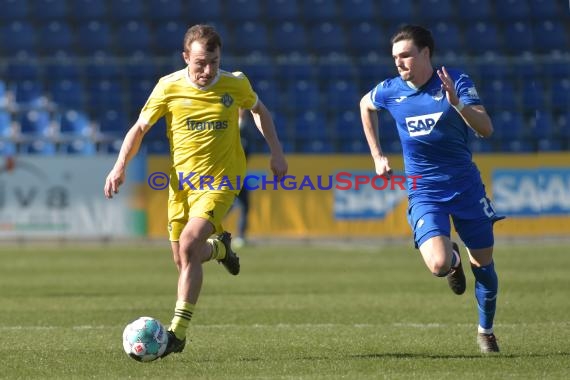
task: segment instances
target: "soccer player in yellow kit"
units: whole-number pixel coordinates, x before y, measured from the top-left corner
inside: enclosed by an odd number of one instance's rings
[[[251,111],[255,124],[266,140],[271,152],[270,166],[273,174],[280,179],[287,173],[288,166],[269,111],[257,96],[245,75],[238,72],[232,73],[220,69],[222,39],[212,26],[196,25],[188,29],[184,37],[183,57],[187,67],[160,79],[143,108],[138,120],[127,133],[115,164],[105,180],[104,194],[111,199],[125,179],[125,171],[128,163],[137,153],[144,135],[161,117],[165,117],[171,153],[170,185],[168,207],[168,227],[174,261],[179,273],[176,305],[172,322],[168,330],[168,344],[163,357],[173,352],[182,352],[186,342],[186,332],[199,296],[203,279],[202,263],[214,259],[223,264],[231,274],[236,275],[240,272],[239,257],[231,250],[231,235],[223,230],[221,223],[239,191],[238,177],[244,179],[246,167],[245,156],[240,140],[238,121],[239,109],[247,109]]]

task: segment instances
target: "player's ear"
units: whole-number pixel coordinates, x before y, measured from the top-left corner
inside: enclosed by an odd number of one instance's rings
[[[183,51],[182,54],[182,56],[186,64],[189,65],[190,63],[190,56],[189,52],[185,51]]]

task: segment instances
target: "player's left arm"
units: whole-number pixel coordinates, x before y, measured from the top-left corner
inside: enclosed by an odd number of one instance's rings
[[[442,90],[445,91],[447,100],[461,116],[468,126],[475,131],[478,136],[483,137],[490,137],[493,133],[493,125],[491,120],[485,109],[482,105],[465,105],[460,99],[456,91],[454,79],[450,76],[445,67],[442,67],[441,70],[436,71],[442,82]]]
[[[281,143],[280,143],[272,117],[269,111],[259,98],[255,105],[250,110],[255,124],[265,139],[269,147],[271,154],[270,164],[273,174],[280,179],[286,175],[288,170],[288,165],[284,155]]]

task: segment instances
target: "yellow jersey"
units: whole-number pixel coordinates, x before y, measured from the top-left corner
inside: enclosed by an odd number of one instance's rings
[[[246,170],[246,163],[238,126],[239,108],[252,109],[257,102],[257,95],[253,90],[249,81],[243,73],[220,70],[211,84],[206,87],[200,87],[192,83],[186,68],[162,77],[157,83],[141,112],[140,120],[151,126],[163,116],[166,121],[166,132],[170,145],[171,166],[170,173],[170,193],[186,190],[233,190],[237,192]]]

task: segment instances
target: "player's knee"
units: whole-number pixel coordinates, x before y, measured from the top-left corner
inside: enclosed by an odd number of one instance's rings
[[[430,269],[433,274],[434,275],[438,277],[444,277],[448,275],[451,270],[451,265],[444,260],[433,261],[430,267]]]
[[[179,255],[180,265],[176,264],[180,267],[192,262],[194,259],[198,259],[200,242],[197,239],[187,238],[185,239],[180,239],[180,253]]]

